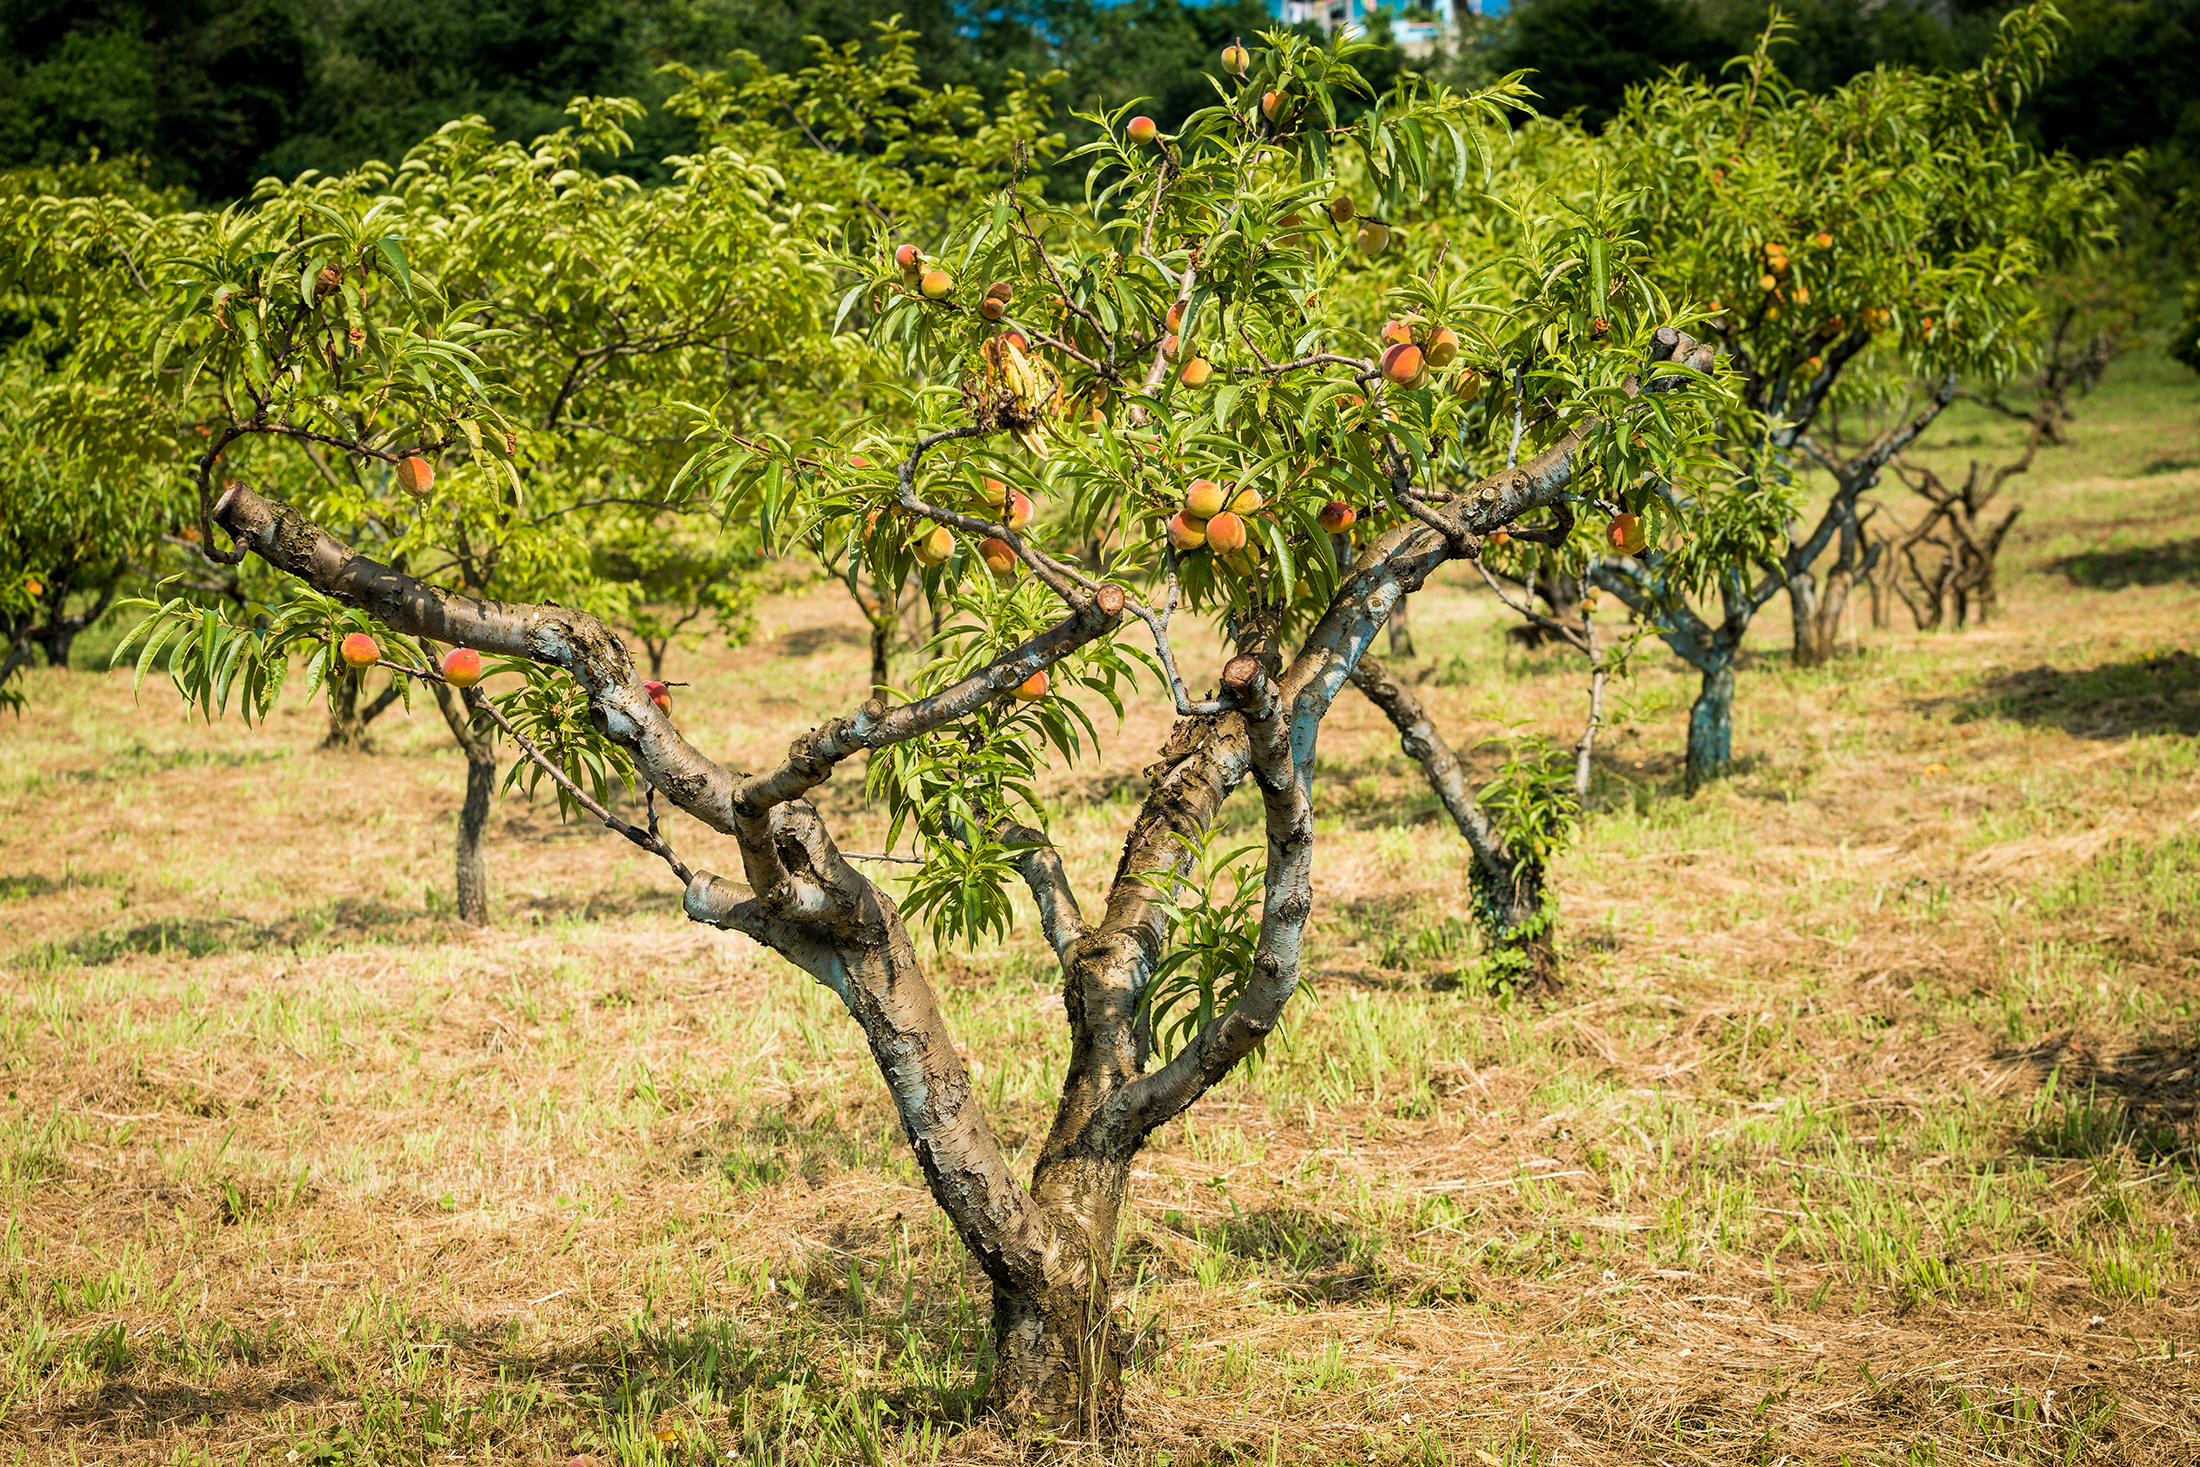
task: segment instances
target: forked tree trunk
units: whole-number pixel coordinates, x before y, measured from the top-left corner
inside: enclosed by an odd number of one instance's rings
[[[455,843],[455,893],[458,915],[466,924],[483,928],[489,924],[488,872],[484,851],[484,834],[495,790],[497,763],[492,732],[474,730],[459,699],[445,683],[431,682],[441,715],[466,756],[468,769],[465,796],[459,813]]]
[[[1316,836],[1312,797],[1318,726],[1402,597],[1498,526],[1562,502],[1579,452],[1603,427],[1591,418],[1479,495],[1461,495],[1437,524],[1401,523],[1371,539],[1286,667],[1277,653],[1281,608],[1223,669],[1218,696],[1195,704],[1173,677],[1180,716],[1128,831],[1101,913],[1084,918],[1059,856],[1039,833],[1003,826],[1062,974],[1069,1051],[1060,1097],[1028,1189],[1018,1186],[893,899],[844,857],[809,796],[856,756],[931,736],[983,711],[1040,671],[1113,632],[1136,610],[1118,585],[1062,592],[1065,616],[945,689],[891,708],[879,697],[798,737],[781,764],[740,775],[704,757],[656,709],[626,647],[599,619],[569,608],[510,604],[451,594],[355,554],[295,511],[232,482],[211,509],[211,521],[270,564],[410,635],[559,667],[588,693],[590,717],[670,802],[736,843],[740,879],[688,868],[652,828],[646,833],[597,808],[602,823],[663,859],[683,885],[690,919],[749,935],[832,989],[861,1028],[931,1194],[994,1286],[996,1338],[992,1401],[1013,1422],[1098,1435],[1114,1424],[1125,1349],[1112,1327],[1109,1271],[1132,1163],[1153,1133],[1196,1103],[1272,1034],[1301,982]],[[1258,931],[1241,992],[1163,1063],[1150,1068],[1144,997],[1170,940],[1173,898],[1228,796],[1243,782],[1258,788],[1266,850]],[[976,424],[919,439],[899,468],[906,500],[929,448],[995,430]],[[1402,451],[1392,472],[1400,495],[1412,484]]]

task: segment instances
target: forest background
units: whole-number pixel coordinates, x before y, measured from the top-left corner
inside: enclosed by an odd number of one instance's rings
[[[991,107],[1022,77],[1047,80],[1056,116],[1151,97],[1160,117],[1184,116],[1209,98],[1204,74],[1223,45],[1276,23],[1256,0],[1190,6],[1179,0],[1026,0],[990,8],[922,0],[520,0],[463,5],[400,0],[9,0],[0,5],[0,167],[81,161],[93,154],[142,158],[149,183],[210,201],[244,196],[261,176],[345,170],[371,157],[394,161],[446,120],[478,112],[503,137],[526,139],[556,128],[575,94],[631,96],[651,105],[620,167],[647,178],[694,141],[688,122],[655,106],[680,86],[663,65],[721,66],[738,49],[764,70],[790,71],[812,60],[811,35],[836,43],[866,38],[893,14],[912,32],[925,85],[973,87]],[[2154,247],[2168,285],[2188,260],[2158,224],[2200,161],[2200,0],[2075,0],[2063,8],[2072,32],[2020,122],[2033,144],[2089,161],[2149,150],[2127,243]],[[1679,65],[1713,76],[1764,27],[1766,0],[1532,0],[1507,15],[1471,16],[1449,49],[1414,60],[1392,44],[1361,67],[1379,93],[1408,65],[1458,88],[1530,66],[1543,109],[1600,124],[1615,112],[1626,87]],[[1916,5],[1907,0],[1799,0],[1781,7],[1797,26],[1782,64],[1796,84],[1823,92],[1881,64],[1947,69],[1975,63],[2009,5],[1992,0]],[[1089,140],[1071,121],[1071,144]]]

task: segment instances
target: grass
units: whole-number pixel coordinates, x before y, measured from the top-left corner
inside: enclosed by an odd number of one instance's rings
[[[1233,1079],[1142,1157],[1118,1275],[1137,1354],[1123,1439],[1066,1453],[1145,1467],[1233,1463],[2184,1462],[2200,1451],[2200,1152],[2200,772],[2189,630],[2200,623],[2200,392],[2157,357],[2136,357],[2086,406],[2075,446],[2042,456],[2004,563],[2005,620],[1955,636],[1858,628],[1830,669],[1790,669],[1776,603],[1741,675],[1738,776],[1693,801],[1677,792],[1688,681],[1666,658],[1646,657],[1596,771],[1597,810],[1560,870],[1570,987],[1538,1008],[1474,997],[1463,850],[1371,709],[1345,702],[1322,738],[1313,1002],[1257,1072]],[[514,798],[491,827],[497,927],[477,935],[448,919],[448,841],[464,768],[433,715],[390,716],[378,756],[317,753],[320,711],[287,702],[267,728],[196,724],[162,691],[83,671],[33,675],[30,710],[0,747],[0,1462],[978,1463],[1017,1460],[1041,1446],[973,1413],[987,1365],[987,1288],[929,1202],[860,1041],[830,996],[740,938],[686,925],[661,873],[622,843]],[[739,768],[853,698],[868,674],[861,625],[829,588],[766,606],[773,639],[739,653],[685,650],[682,725]],[[1027,921],[1007,943],[932,959],[1006,1142],[1026,1163],[1045,1127],[1064,1051],[1055,981]],[[1422,691],[1461,748],[1519,718],[1570,740],[1584,700],[1574,663],[1507,647],[1492,603],[1453,576],[1415,599]],[[1098,893],[1165,719],[1140,706],[1104,762],[1051,773],[1057,831],[1080,894]],[[1941,464],[2006,447],[2002,424],[1957,412],[1927,448]],[[881,834],[847,778],[826,799],[852,848]],[[676,823],[689,862],[727,866],[726,843]]]

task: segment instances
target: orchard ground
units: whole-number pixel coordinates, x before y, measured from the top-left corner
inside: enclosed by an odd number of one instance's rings
[[[1689,681],[1656,650],[1623,696],[1638,716],[1603,749],[1586,837],[1559,867],[1570,985],[1545,1003],[1502,1005],[1465,988],[1467,853],[1374,710],[1348,693],[1322,736],[1314,1001],[1301,1001],[1262,1070],[1227,1082],[1143,1157],[1119,1276],[1140,1347],[1119,1440],[1043,1451],[1117,1463],[2192,1462],[2200,1452],[2200,657],[2200,386],[2154,353],[2128,358],[2014,495],[2028,506],[2003,559],[2005,619],[1957,635],[1859,629],[1830,669],[1789,671],[1783,605],[1762,618],[1739,696],[1738,775],[1691,801],[1677,770]],[[317,753],[322,712],[289,700],[264,729],[193,721],[163,683],[84,671],[33,675],[30,712],[0,737],[0,1069],[0,1462],[266,1462],[1010,1462],[1044,1447],[973,1415],[987,1288],[926,1196],[858,1032],[829,995],[741,938],[689,925],[661,865],[514,795],[491,827],[497,927],[476,935],[448,917],[449,838],[465,766],[428,703],[378,724],[378,755]],[[674,655],[676,719],[710,753],[752,768],[861,695],[869,662],[863,623],[831,584],[765,606],[768,641]],[[996,949],[937,953],[934,971],[1008,1140],[1027,1160],[1050,1111],[1064,1046],[1057,978],[1028,926]],[[1494,600],[1454,574],[1413,602],[1421,691],[1461,746],[1521,718],[1570,741],[1584,702],[1578,661],[1508,649]],[[1148,701],[1101,760],[1051,772],[1079,896],[1096,903],[1168,720]],[[1958,410],[1929,439],[1935,465],[2012,452],[2008,425]],[[877,850],[881,826],[848,776],[826,792],[850,848]],[[674,841],[691,865],[725,867],[732,847],[683,821]],[[1241,794],[1224,837],[1257,838],[1258,807]]]

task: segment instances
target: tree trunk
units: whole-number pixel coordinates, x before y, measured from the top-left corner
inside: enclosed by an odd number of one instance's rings
[[[474,730],[458,698],[445,683],[431,683],[439,709],[467,759],[468,769],[465,798],[458,817],[455,847],[455,891],[458,914],[463,922],[476,927],[489,926],[488,871],[482,843],[496,784],[497,761],[491,732]]]
[[[875,696],[885,697],[885,689],[889,686],[890,670],[889,655],[893,622],[888,617],[873,616],[871,627],[871,685]]]
[[[369,747],[364,724],[358,705],[365,676],[346,667],[336,671],[326,684],[328,726],[322,749],[336,751],[359,751]]]
[[[1708,667],[1701,668],[1701,690],[1691,709],[1686,748],[1685,786],[1692,795],[1711,780],[1724,777],[1731,768],[1732,707],[1735,685],[1731,652],[1712,655],[1717,659]]]
[[[1062,1274],[1039,1289],[1024,1291],[993,1283],[994,1371],[988,1386],[987,1405],[1011,1422],[1092,1439],[1114,1434],[1121,1421],[1122,1380],[1129,1340],[1112,1316],[1112,1282],[1106,1268],[1127,1189],[1128,1165],[1088,1156],[1041,1163],[1032,1180],[1036,1198],[1058,1188],[1074,1195],[1074,1204],[1045,1209],[1066,1249]],[[1072,1179],[1057,1175],[1066,1169],[1080,1174]]]
[[[1479,919],[1493,947],[1492,956],[1517,974],[1508,980],[1521,990],[1553,990],[1561,983],[1552,922],[1544,904],[1545,872],[1513,854],[1500,831],[1476,802],[1457,756],[1414,697],[1372,654],[1363,653],[1349,679],[1383,712],[1400,734],[1402,751],[1421,765],[1430,786],[1473,851],[1472,883]]]
[[[1830,659],[1832,646],[1815,577],[1809,570],[1790,575],[1787,585],[1792,621],[1792,665],[1801,668],[1821,666]]]
[[[1417,656],[1408,620],[1409,597],[1400,597],[1389,619],[1388,627],[1389,639],[1389,652],[1393,657],[1410,659]]]

